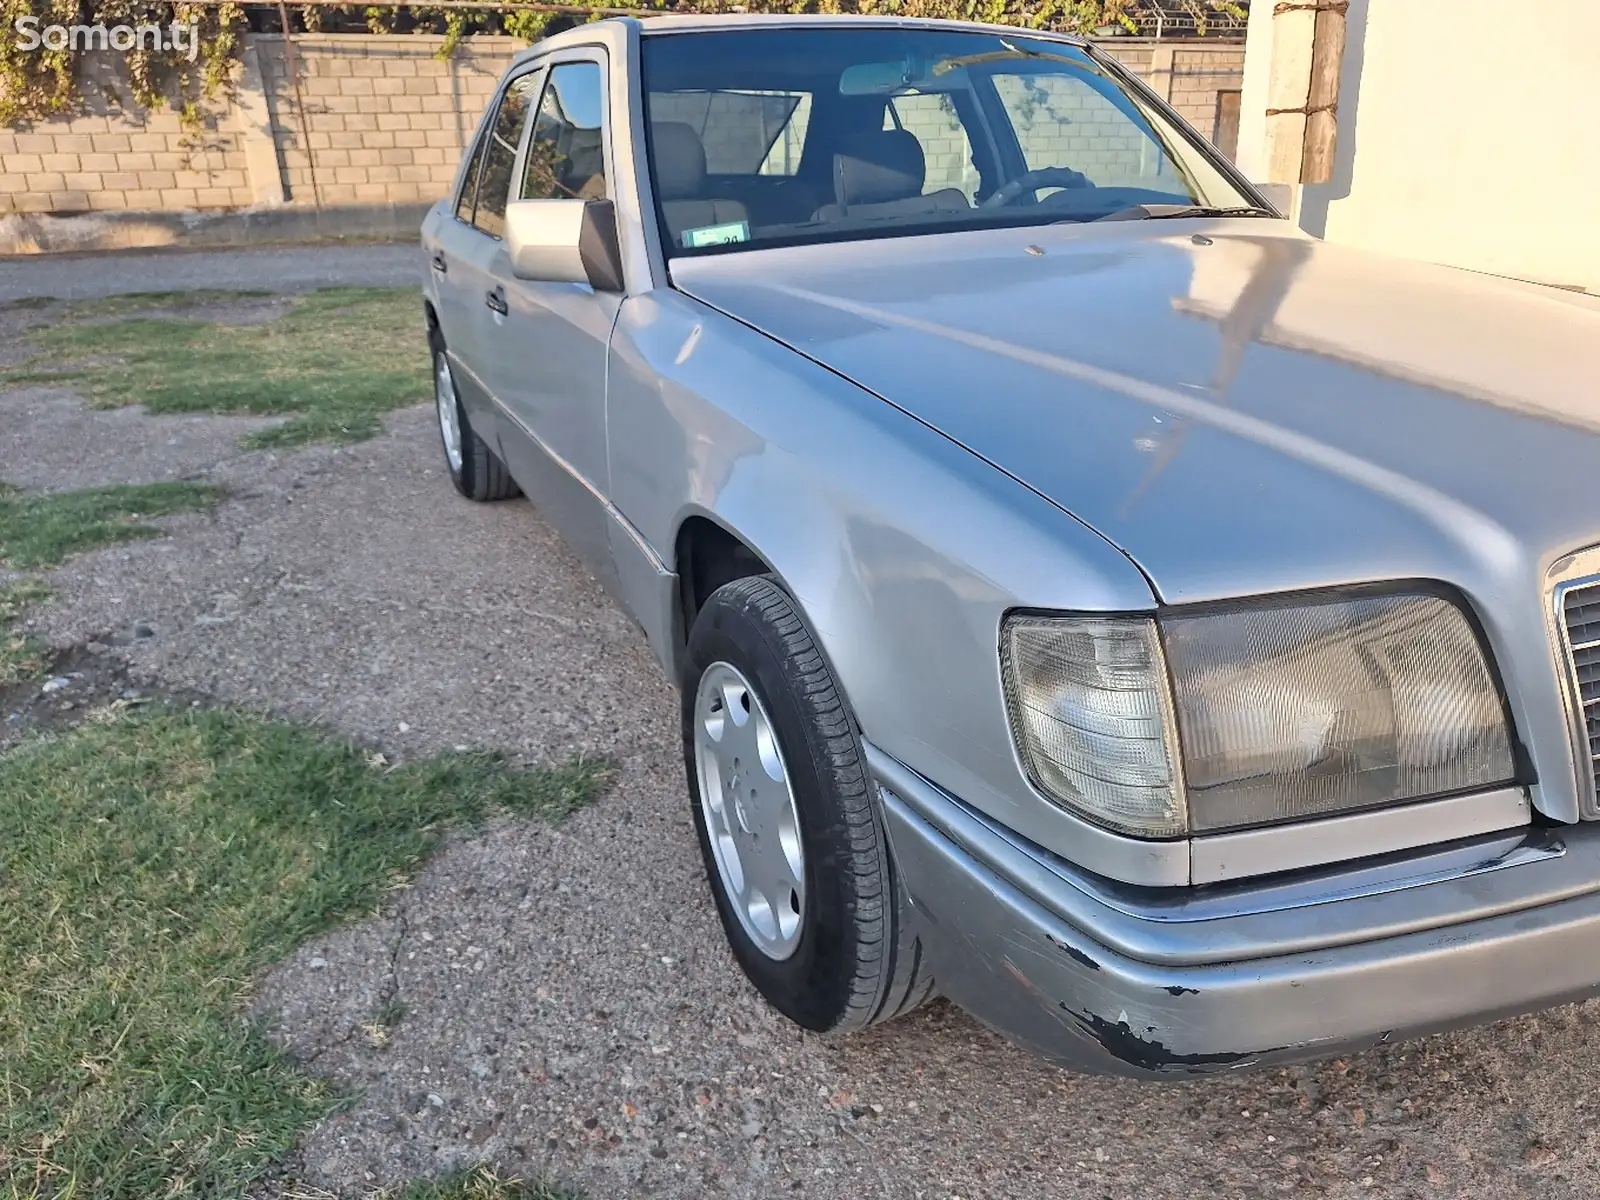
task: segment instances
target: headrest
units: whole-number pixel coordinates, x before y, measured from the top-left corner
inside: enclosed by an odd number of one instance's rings
[[[852,138],[845,150],[834,157],[834,185],[836,201],[845,207],[905,199],[922,194],[925,176],[925,161],[921,145],[913,134],[903,130],[884,130]]]
[[[681,122],[653,122],[653,146],[658,198],[663,201],[698,197],[701,193],[706,173],[706,157],[701,139],[692,126]]]

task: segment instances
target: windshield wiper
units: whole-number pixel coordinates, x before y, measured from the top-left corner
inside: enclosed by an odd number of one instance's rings
[[[1279,214],[1269,209],[1253,205],[1226,207],[1214,207],[1199,205],[1160,204],[1139,204],[1091,219],[1092,221],[1151,220],[1199,217],[1255,217],[1278,218]]]

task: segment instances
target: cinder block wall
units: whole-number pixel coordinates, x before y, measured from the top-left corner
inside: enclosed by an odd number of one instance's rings
[[[281,35],[247,37],[234,103],[212,117],[198,137],[185,134],[174,111],[128,107],[117,53],[101,53],[91,64],[88,114],[0,132],[0,214],[209,213],[319,208],[326,210],[427,204],[448,191],[459,160],[500,75],[523,43],[513,38],[469,37],[446,60],[438,57],[443,39],[432,36],[301,35],[293,40],[300,103],[296,99]],[[1159,42],[1113,39],[1103,45],[1169,99],[1203,134],[1214,135],[1219,92],[1242,86],[1243,46],[1227,43]],[[960,186],[960,146],[950,145],[951,164],[930,162],[930,186]],[[124,96],[122,104],[100,98],[102,89]],[[930,108],[926,118],[935,126],[939,116]]]
[[[97,51],[90,58],[82,89],[88,101],[86,114],[17,129],[0,129],[0,214],[135,210],[190,210],[246,206],[254,202],[239,136],[228,112],[212,118],[197,136],[184,135],[176,111],[127,108],[121,54]]]
[[[293,47],[305,122],[297,109],[282,37],[254,38],[285,201],[292,204],[348,205],[353,204],[431,202],[449,190],[462,153],[508,64],[525,43],[513,38],[477,37],[464,39],[448,60],[437,57],[442,39],[426,36],[296,36]]]

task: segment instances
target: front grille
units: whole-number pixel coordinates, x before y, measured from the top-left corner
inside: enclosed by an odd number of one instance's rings
[[[1575,679],[1576,695],[1581,708],[1579,716],[1586,732],[1590,771],[1600,792],[1600,582],[1568,589],[1563,597],[1564,630]]]

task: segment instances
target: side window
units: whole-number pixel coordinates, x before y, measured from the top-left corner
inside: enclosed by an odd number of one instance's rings
[[[602,199],[608,196],[603,147],[604,75],[598,63],[572,62],[554,66],[539,103],[519,193],[520,199]]]
[[[886,107],[884,127],[902,129],[914,135],[922,148],[925,161],[924,194],[952,188],[962,192],[970,204],[974,202],[980,186],[980,174],[973,161],[972,147],[967,133],[949,96],[936,93],[908,93],[892,97]]]
[[[487,129],[478,139],[473,148],[464,176],[455,212],[458,219],[468,223],[472,222],[477,199],[479,178],[485,145],[488,139]]]
[[[1061,165],[1086,174],[1098,187],[1145,187],[1186,194],[1189,188],[1153,136],[1085,78],[1060,74],[997,74],[994,78],[995,89],[1010,118],[1029,171]]]
[[[668,122],[689,126],[698,136],[706,157],[706,174],[713,176],[792,176],[797,171],[809,123],[812,97],[810,93],[782,91],[702,91],[649,94],[649,112],[652,123],[658,126]]]
[[[540,73],[533,71],[514,80],[503,95],[495,120],[488,129],[485,141],[484,159],[473,222],[480,229],[496,237],[503,236],[505,211],[518,147],[530,108],[531,94]]]

